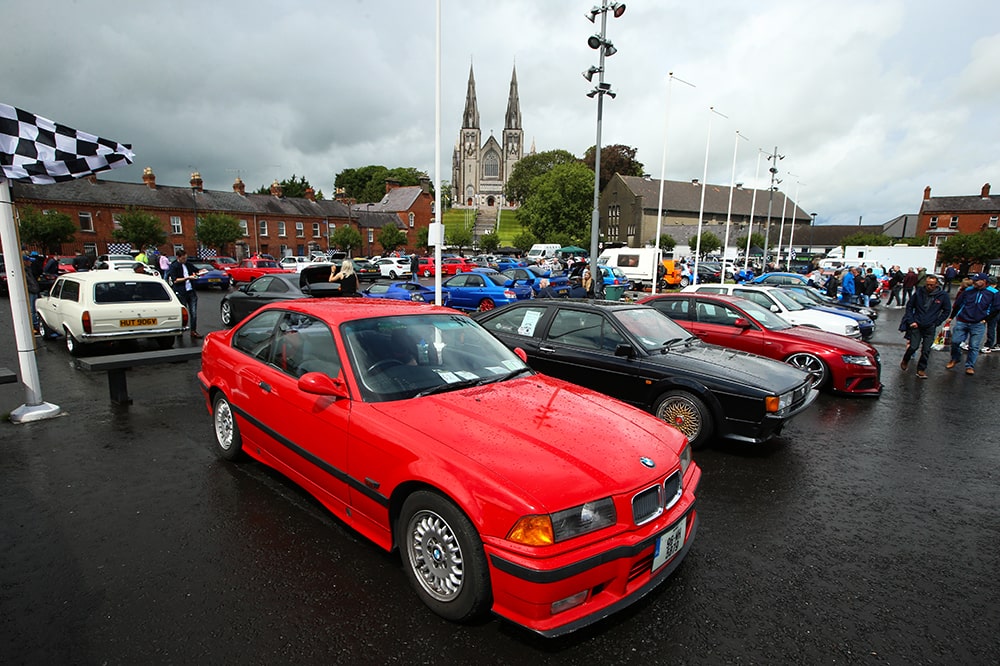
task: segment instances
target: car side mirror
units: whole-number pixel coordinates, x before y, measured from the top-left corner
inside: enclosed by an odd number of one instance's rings
[[[521,359],[523,363],[528,363],[528,358],[526,353],[523,349],[519,347],[515,347],[513,351],[516,356]]]
[[[632,358],[634,355],[634,349],[631,344],[621,343],[616,346],[615,352],[615,356],[618,357]]]
[[[751,324],[749,320],[743,317],[738,317],[734,322],[734,326],[743,329],[747,329],[751,328]]]
[[[338,398],[348,398],[349,396],[345,382],[341,378],[332,379],[326,374],[318,372],[308,372],[298,379],[298,387],[301,391],[312,394],[331,396]]]
[[[770,307],[770,310],[775,313],[780,313],[780,308],[776,305],[772,304]]]

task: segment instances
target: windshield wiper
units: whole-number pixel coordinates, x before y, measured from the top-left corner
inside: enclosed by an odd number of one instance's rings
[[[482,380],[478,378],[473,379],[467,379],[455,382],[447,382],[424,390],[416,394],[414,397],[421,397],[460,389],[478,385]]]
[[[524,368],[517,369],[502,375],[482,379],[475,383],[478,386],[506,381],[527,372],[528,373],[533,371],[528,367],[522,367]]]

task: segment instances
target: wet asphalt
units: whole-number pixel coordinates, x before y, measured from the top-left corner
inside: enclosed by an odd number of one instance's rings
[[[40,342],[37,355],[44,399],[65,408],[66,415],[49,421],[0,427],[0,661],[12,664],[365,663],[780,664],[1000,664],[1000,440],[994,399],[1000,389],[1000,353],[980,357],[975,378],[944,369],[947,354],[934,352],[927,381],[898,368],[903,342],[895,328],[902,310],[882,310],[874,342],[882,354],[885,391],[879,400],[822,396],[775,440],[760,447],[720,444],[695,454],[705,473],[698,500],[703,523],[684,565],[650,596],[608,620],[559,640],[544,640],[496,618],[467,627],[448,623],[427,611],[407,585],[399,560],[351,532],[295,486],[256,463],[227,464],[213,456],[210,420],[196,380],[197,362],[133,370],[127,379],[134,402],[128,409],[109,404],[106,375],[75,370],[60,342]],[[17,370],[8,299],[0,301],[0,365]],[[219,293],[201,292],[199,314],[201,332],[219,329]],[[5,414],[24,402],[24,387],[4,384],[0,389],[0,412]]]

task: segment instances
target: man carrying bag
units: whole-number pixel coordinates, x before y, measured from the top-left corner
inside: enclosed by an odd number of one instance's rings
[[[900,366],[902,370],[906,371],[913,356],[919,348],[920,354],[917,365],[917,378],[927,378],[926,370],[937,327],[948,318],[951,308],[950,296],[938,285],[938,278],[933,275],[928,275],[923,288],[916,290],[907,302],[904,314],[898,329],[906,334],[908,341]]]

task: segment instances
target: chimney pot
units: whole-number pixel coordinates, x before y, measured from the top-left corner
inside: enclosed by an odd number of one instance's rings
[[[275,179],[272,183],[270,187],[270,191],[271,195],[280,198],[282,197],[282,188],[278,181]]]
[[[151,189],[156,189],[156,184],[155,175],[150,167],[145,167],[143,171],[142,179],[145,184]]]
[[[309,187],[305,189],[305,197],[310,201],[315,201],[315,192],[313,188]]]
[[[190,184],[191,188],[199,192],[203,192],[203,181],[201,177],[199,172],[193,172],[191,175]]]
[[[983,185],[981,193],[982,198],[987,199],[990,195],[990,185],[991,184],[987,183]]]
[[[930,199],[931,197],[931,188],[930,186],[926,186],[924,192],[924,196],[923,198],[925,201]]]
[[[238,177],[234,181],[233,187],[233,191],[237,193],[242,196],[245,196],[245,185],[243,181]]]

